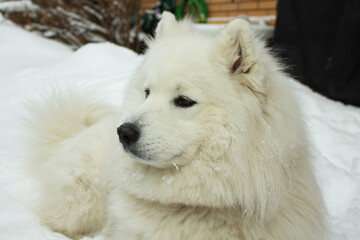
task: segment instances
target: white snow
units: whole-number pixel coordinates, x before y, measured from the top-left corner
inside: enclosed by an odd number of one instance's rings
[[[12,10],[10,11],[18,12],[26,10],[34,10],[38,9],[38,5],[34,4],[29,0],[13,1],[9,1],[5,2],[1,0],[0,1],[0,10]]]
[[[113,103],[120,104],[125,84],[131,77],[141,58],[129,50],[109,43],[89,44],[74,52],[68,47],[59,43],[45,39],[33,33],[29,33],[6,22],[1,22],[0,27],[0,239],[9,240],[17,239],[38,240],[61,240],[67,238],[58,233],[54,233],[41,225],[38,218],[31,210],[31,199],[36,198],[36,186],[26,175],[22,170],[23,163],[19,160],[21,152],[17,152],[18,140],[23,135],[18,125],[18,115],[25,114],[22,103],[27,97],[36,98],[40,92],[48,92],[54,87],[63,87],[75,85],[84,88],[95,88],[103,93],[104,100]],[[294,87],[299,95],[313,142],[316,157],[315,166],[318,178],[330,216],[330,240],[353,240],[360,239],[360,108],[349,106],[330,100],[315,93],[299,83],[294,82]],[[172,180],[164,176],[164,181],[170,184]]]

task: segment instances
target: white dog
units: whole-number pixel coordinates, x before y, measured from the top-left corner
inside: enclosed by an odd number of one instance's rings
[[[149,41],[149,49],[134,78],[129,85],[120,115],[117,108],[93,101],[89,94],[63,93],[47,101],[46,105],[35,105],[31,110],[34,116],[29,122],[31,141],[29,152],[31,169],[38,177],[43,189],[38,209],[42,222],[54,230],[75,238],[100,232],[107,239],[181,240],[190,239],[202,240],[221,239],[264,240],[322,240],[325,231],[324,208],[319,189],[313,174],[308,146],[308,139],[299,109],[284,74],[275,59],[270,55],[262,42],[254,36],[247,22],[243,20],[233,20],[215,37],[204,36],[196,32],[188,21],[177,22],[172,14],[165,12],[156,30],[156,39]]]

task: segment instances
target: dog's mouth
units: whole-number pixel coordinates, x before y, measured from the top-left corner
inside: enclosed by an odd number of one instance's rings
[[[147,156],[141,151],[140,151],[136,148],[125,148],[125,151],[129,153],[131,155],[141,160],[150,161],[154,160],[153,159],[151,156]]]
[[[183,152],[178,153],[168,157],[155,156],[146,151],[139,150],[138,148],[134,147],[132,148],[124,148],[125,150],[134,160],[139,162],[142,163],[153,165],[155,164],[156,165],[160,164],[161,165],[167,162],[172,163],[178,158],[185,156],[185,153]]]
[[[165,143],[165,141],[161,141],[157,138],[152,138],[146,142],[142,141],[143,136],[138,125],[131,123],[124,123],[116,130],[119,136],[119,140],[122,145],[124,150],[137,161],[144,163],[153,162],[164,162],[168,162],[173,160],[186,154],[184,151],[178,149],[173,151],[168,151],[172,148]]]

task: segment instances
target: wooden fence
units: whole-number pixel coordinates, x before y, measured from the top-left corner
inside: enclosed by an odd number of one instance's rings
[[[209,8],[209,18],[226,17],[235,17],[239,15],[260,16],[272,16],[276,15],[276,10],[277,0],[205,0],[208,4]],[[157,0],[142,0],[142,4],[141,8],[142,10],[149,9],[159,1]]]

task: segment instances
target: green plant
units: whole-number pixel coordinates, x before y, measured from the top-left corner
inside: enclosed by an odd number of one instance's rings
[[[197,11],[199,18],[199,22],[202,23],[206,23],[207,21],[208,12],[208,8],[207,4],[205,0],[181,0],[177,7],[176,6],[175,15],[177,20],[178,20],[182,19],[185,15],[185,11],[187,7],[188,7],[190,14],[194,19]]]

